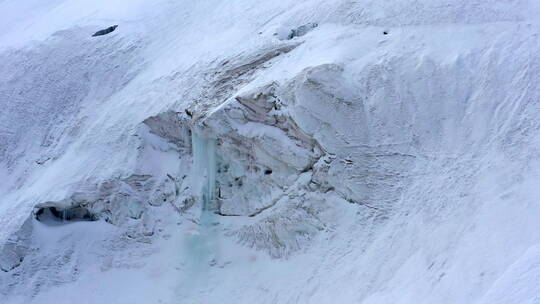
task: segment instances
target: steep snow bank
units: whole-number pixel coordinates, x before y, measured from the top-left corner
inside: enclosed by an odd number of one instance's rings
[[[105,1],[7,1],[0,2],[0,176],[4,181],[0,189],[0,293],[7,303],[103,303],[493,303],[520,303],[537,297],[539,227],[540,127],[538,37],[537,4],[526,1],[362,1],[145,1],[109,3]],[[36,212],[53,209],[87,211],[95,221],[62,221],[60,226],[36,221]],[[278,32],[317,23],[307,34],[284,41]],[[106,36],[90,37],[97,30],[117,23],[120,27]]]

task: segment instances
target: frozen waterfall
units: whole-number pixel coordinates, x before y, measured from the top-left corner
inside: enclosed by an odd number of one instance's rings
[[[192,181],[194,193],[196,195],[200,195],[202,202],[202,207],[203,213],[215,209],[214,203],[216,182],[216,173],[217,169],[215,141],[205,137],[196,131],[192,131],[192,142],[193,168]]]

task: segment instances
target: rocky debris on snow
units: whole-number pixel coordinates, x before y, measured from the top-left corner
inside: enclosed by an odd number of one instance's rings
[[[221,61],[203,77],[207,80],[200,89],[200,93],[190,105],[186,112],[187,116],[196,120],[201,120],[206,116],[210,109],[223,103],[233,96],[240,87],[253,79],[257,71],[269,67],[283,55],[292,51],[301,44],[294,42],[288,42],[283,44],[267,46],[255,52],[246,54],[242,54],[232,58]]]

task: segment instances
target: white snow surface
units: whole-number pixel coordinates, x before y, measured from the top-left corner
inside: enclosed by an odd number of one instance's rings
[[[136,303],[453,303],[540,303],[540,12],[540,4],[534,0],[362,0],[198,1],[0,0],[0,283],[0,304]],[[47,208],[66,210],[62,219],[38,221],[38,215]],[[282,33],[312,23],[318,24],[305,35],[288,40]],[[71,221],[68,210],[82,210],[93,216],[94,221]],[[91,37],[92,33],[117,23],[119,27],[107,36]]]

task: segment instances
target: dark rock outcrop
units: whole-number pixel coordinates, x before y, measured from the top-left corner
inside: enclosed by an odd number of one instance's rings
[[[105,35],[110,33],[114,31],[118,26],[119,25],[114,25],[104,29],[98,31],[91,36],[94,37]]]

